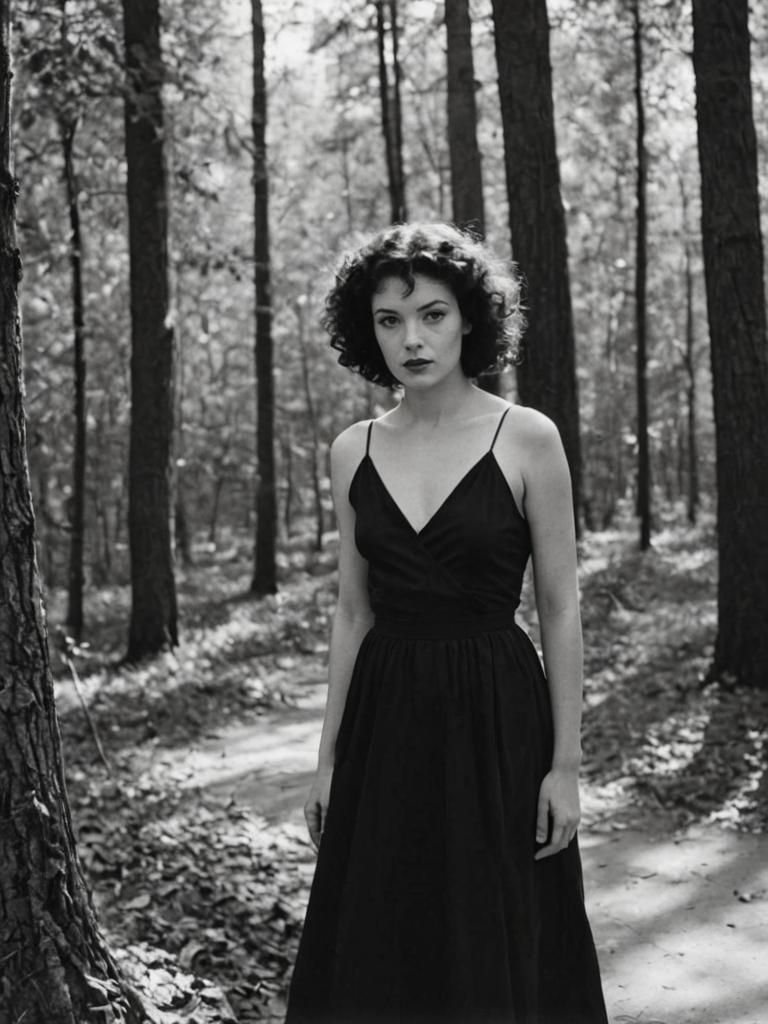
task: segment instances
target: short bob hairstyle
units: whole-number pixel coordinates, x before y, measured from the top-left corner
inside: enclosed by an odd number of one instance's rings
[[[506,268],[494,259],[487,248],[470,233],[444,223],[408,223],[389,227],[355,250],[345,255],[336,273],[335,283],[327,295],[322,324],[329,334],[331,346],[340,353],[338,361],[374,383],[393,388],[401,384],[389,371],[376,340],[371,305],[373,296],[385,278],[401,278],[409,295],[414,286],[414,274],[421,274],[445,283],[453,292],[464,320],[472,326],[463,339],[461,365],[466,377],[474,378],[519,360],[520,342],[525,323],[520,300],[520,280],[513,265]]]

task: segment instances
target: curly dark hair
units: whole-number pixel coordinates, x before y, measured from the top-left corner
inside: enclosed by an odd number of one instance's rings
[[[525,320],[520,300],[520,280],[513,264],[507,268],[495,260],[485,245],[469,232],[444,223],[407,223],[389,227],[355,250],[344,256],[336,273],[335,284],[328,293],[321,322],[329,334],[331,346],[339,352],[338,362],[377,384],[393,388],[401,383],[390,373],[375,337],[371,300],[384,278],[395,276],[402,279],[409,295],[414,286],[414,274],[420,273],[444,283],[453,291],[463,318],[472,326],[462,343],[461,366],[466,376],[472,378],[518,361]]]

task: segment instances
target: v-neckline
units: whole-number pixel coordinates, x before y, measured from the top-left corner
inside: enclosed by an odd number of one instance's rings
[[[426,531],[454,496],[459,489],[467,480],[492,454],[492,449],[488,449],[473,463],[450,490],[421,528],[417,530],[407,517],[387,486],[369,453],[365,452],[364,459],[369,463],[383,490],[402,521],[416,538],[421,538]]]

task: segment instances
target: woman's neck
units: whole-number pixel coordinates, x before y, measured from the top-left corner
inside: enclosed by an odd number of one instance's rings
[[[461,420],[468,415],[481,393],[463,374],[459,377],[448,379],[428,389],[406,389],[399,406],[400,412],[405,422],[414,426],[436,426],[443,422]]]

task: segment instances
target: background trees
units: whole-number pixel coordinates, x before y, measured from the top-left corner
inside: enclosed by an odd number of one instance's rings
[[[720,563],[718,590],[718,632],[713,672],[754,686],[768,687],[768,522],[768,343],[757,167],[757,149],[752,113],[747,0],[729,0],[720,4],[694,0],[693,13],[699,155],[701,170],[702,232],[712,358],[714,408],[717,436],[718,544]]]
[[[571,296],[574,350],[545,357],[536,317],[546,309],[558,346],[568,337],[567,302],[529,294],[528,368],[503,374],[501,389],[533,402],[526,380],[556,371],[564,396],[547,402],[566,433],[581,444],[581,512],[587,529],[604,528],[636,505],[638,452],[644,434],[635,409],[637,116],[630,5],[624,2],[526,4],[514,24],[495,33],[492,5],[478,0],[469,9],[474,77],[462,94],[474,97],[487,237],[502,259],[515,255],[534,290],[554,271]],[[274,390],[278,576],[290,541],[316,531],[319,508],[331,523],[326,454],[331,437],[351,419],[386,407],[391,396],[339,372],[316,324],[329,267],[351,232],[371,230],[392,218],[391,185],[382,134],[378,8],[384,27],[388,102],[400,111],[399,149],[410,217],[451,217],[460,189],[450,183],[462,152],[458,128],[449,133],[449,100],[454,82],[446,57],[447,17],[462,5],[428,0],[402,0],[395,6],[355,0],[315,5],[298,0],[290,6],[265,2],[267,127]],[[185,525],[193,544],[237,549],[257,530],[257,472],[251,339],[255,332],[253,208],[245,201],[253,173],[250,19],[239,6],[168,0],[163,5],[165,141],[169,200],[169,301],[177,352],[174,453],[179,535]],[[647,158],[647,370],[649,495],[660,524],[685,513],[697,490],[705,507],[714,494],[715,453],[702,262],[698,233],[699,200],[690,19],[683,4],[660,10],[642,3]],[[120,97],[121,24],[94,0],[100,19],[87,44],[102,57],[98,125],[82,117],[73,144],[82,237],[82,287],[88,360],[83,555],[85,587],[128,582],[130,371],[128,275]],[[34,68],[33,15],[20,24],[17,103],[19,173],[27,183],[19,210],[27,257],[25,308],[30,469],[39,522],[39,557],[48,585],[58,587],[68,578],[73,499],[71,469],[77,447],[71,377],[73,308],[68,218],[62,205],[64,159]],[[502,111],[496,68],[497,48],[502,76],[514,69],[517,49],[523,59],[538,51],[544,76],[538,92],[522,64],[518,114]],[[550,84],[545,51],[519,44],[535,9],[537,40],[548,35]],[[558,255],[535,267],[545,230],[559,235]],[[546,154],[537,128],[539,104],[553,116]],[[523,197],[526,180],[544,188],[538,214]],[[66,0],[72,26],[82,21],[86,0]],[[525,110],[537,146],[521,150]],[[397,30],[398,105],[395,95],[393,28]],[[765,89],[759,65],[753,88]],[[512,175],[513,208],[509,207],[508,170]],[[71,47],[86,44],[72,31]]]

